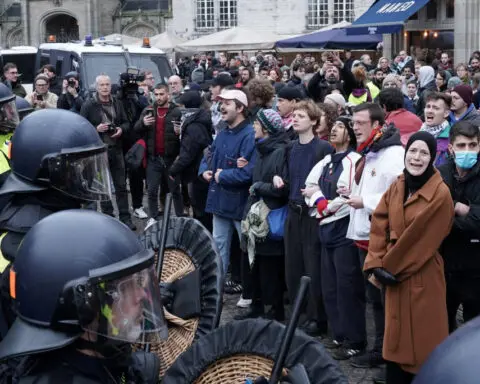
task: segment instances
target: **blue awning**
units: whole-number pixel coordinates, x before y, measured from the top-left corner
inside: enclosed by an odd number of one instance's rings
[[[384,34],[388,34],[395,33],[401,30],[405,21],[427,4],[430,0],[379,0],[373,5],[365,13],[352,23],[352,24],[347,30],[347,35]]]

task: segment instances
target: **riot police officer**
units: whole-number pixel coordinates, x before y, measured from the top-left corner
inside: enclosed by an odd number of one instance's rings
[[[15,129],[19,123],[20,119],[17,109],[16,101],[16,97],[8,87],[4,84],[0,82],[0,151],[2,152],[0,155],[0,185],[3,184],[9,173],[10,168],[9,159],[9,143]]]
[[[93,126],[84,117],[69,111],[52,109],[34,112],[23,120],[18,126],[12,139],[11,158],[11,171],[0,190],[0,340],[5,334],[14,319],[10,306],[8,291],[9,283],[8,264],[14,260],[18,246],[31,227],[43,218],[58,211],[80,207],[83,201],[105,201],[111,199],[110,175],[108,166],[107,149]]]
[[[33,112],[34,108],[23,98],[19,96],[16,96],[15,100],[16,106],[18,112],[19,118],[20,121],[29,114]]]
[[[36,224],[25,236],[11,270],[11,283],[10,293],[14,300],[18,317],[5,338],[0,344],[0,361],[23,357],[16,373],[19,383],[86,383],[158,383],[159,362],[156,356],[142,351],[132,354],[131,343],[140,343],[144,340],[164,340],[168,336],[154,264],[154,251],[145,249],[135,234],[126,225],[111,217],[88,210],[66,210],[52,215]]]

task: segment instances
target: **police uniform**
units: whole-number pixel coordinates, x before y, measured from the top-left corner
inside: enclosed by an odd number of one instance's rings
[[[63,110],[52,109],[38,111],[27,116],[16,128],[11,147],[12,168],[0,189],[0,270],[2,274],[0,278],[0,341],[10,326],[14,317],[10,307],[8,291],[9,283],[8,264],[14,260],[18,246],[27,232],[39,221],[53,213],[66,209],[79,208],[83,201],[98,201],[110,199],[110,181],[106,148],[95,129],[87,120],[75,113]]]
[[[16,373],[9,372],[20,384],[33,383],[125,383],[146,384],[158,382],[159,362],[157,356],[143,351],[132,354],[131,343],[140,343],[151,338],[144,337],[147,333],[155,340],[165,340],[169,334],[163,314],[159,286],[154,267],[154,251],[145,249],[135,234],[126,226],[114,218],[89,210],[68,210],[53,214],[35,225],[26,235],[19,248],[10,273],[10,294],[14,301],[18,317],[0,345],[0,362],[8,362],[17,359]]]

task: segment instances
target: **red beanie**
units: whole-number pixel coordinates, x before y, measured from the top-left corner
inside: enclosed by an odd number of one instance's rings
[[[473,98],[473,91],[471,87],[467,85],[457,85],[452,91],[452,92],[456,92],[464,101],[469,107],[472,104]]]

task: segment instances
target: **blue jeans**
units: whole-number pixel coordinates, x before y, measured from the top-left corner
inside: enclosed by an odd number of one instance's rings
[[[218,248],[221,257],[224,270],[224,276],[228,271],[230,256],[230,249],[232,237],[234,229],[235,229],[240,239],[241,237],[241,226],[240,221],[236,221],[231,219],[224,218],[213,214],[213,237]]]

